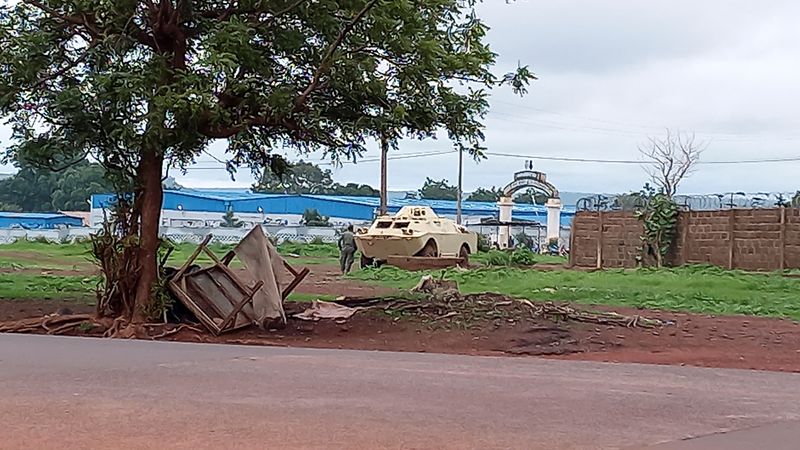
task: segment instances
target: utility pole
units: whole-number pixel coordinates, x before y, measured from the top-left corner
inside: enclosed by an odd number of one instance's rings
[[[387,174],[388,141],[385,133],[381,133],[380,140],[381,149],[380,174],[380,202],[379,215],[385,215],[388,211],[388,197]]]
[[[456,223],[460,225],[462,222],[462,199],[463,193],[462,186],[463,164],[463,148],[459,148],[459,153],[458,172],[457,193],[456,218]]]
[[[462,220],[462,199],[463,193],[462,186],[463,164],[463,145],[459,145],[459,154],[458,173],[457,194],[456,217],[456,223],[461,226]],[[466,42],[466,54],[468,55],[470,52],[470,46],[471,42],[469,37]]]

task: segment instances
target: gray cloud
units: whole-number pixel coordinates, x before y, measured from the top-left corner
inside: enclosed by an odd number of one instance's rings
[[[493,49],[499,53],[498,73],[514,67],[519,61],[530,66],[542,78],[533,85],[529,95],[520,99],[507,90],[497,90],[492,97],[492,110],[487,121],[487,144],[490,151],[576,158],[638,159],[637,145],[667,127],[696,132],[699,139],[710,141],[705,160],[731,160],[800,156],[800,88],[800,29],[797,25],[800,4],[789,1],[677,1],[669,2],[564,0],[556,2],[518,0],[510,4],[496,0],[486,0],[479,13],[492,28],[488,37]],[[796,163],[702,167],[681,187],[684,192],[795,190]],[[644,171],[637,165],[590,164],[539,160],[535,162],[561,190],[614,192],[638,189],[646,179]],[[395,189],[416,189],[426,177],[456,179],[456,155],[447,155],[390,162],[390,188]],[[513,172],[522,167],[522,160],[494,157],[479,164],[467,163],[464,182],[467,188],[505,184]],[[193,170],[177,179],[190,187],[249,186],[251,180],[244,174],[232,184],[223,170]],[[378,164],[364,163],[335,169],[334,176],[340,182],[378,183]],[[404,141],[398,154],[451,149],[447,139],[420,142]],[[378,156],[374,142],[365,158]],[[212,153],[222,156],[222,145],[212,146]]]

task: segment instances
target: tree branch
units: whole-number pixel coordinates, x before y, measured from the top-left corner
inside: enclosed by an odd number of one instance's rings
[[[270,20],[273,20],[292,11],[309,0],[298,0],[285,8],[275,12],[271,12],[261,7],[244,8],[230,7],[223,9],[221,9],[199,12],[198,15],[203,18],[212,19],[223,21],[227,20],[235,15],[244,15],[270,13]]]
[[[82,62],[90,55],[90,51],[93,47],[88,47],[86,51],[77,58],[64,67],[49,75],[42,78],[36,83],[32,86],[32,90],[33,89],[39,88],[47,82],[57,78],[65,74],[66,72],[75,67]]]
[[[292,112],[295,113],[301,111],[310,94],[320,87],[320,78],[329,70],[332,63],[333,57],[335,52],[342,43],[347,35],[366,15],[369,11],[379,0],[370,0],[358,14],[342,29],[337,37],[334,41],[328,48],[319,66],[313,75],[311,81],[307,87],[295,101],[295,105]]]

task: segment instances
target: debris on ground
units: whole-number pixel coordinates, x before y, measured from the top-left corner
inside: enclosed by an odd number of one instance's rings
[[[441,295],[449,293],[458,293],[458,285],[456,281],[441,279],[443,278],[436,279],[429,275],[424,275],[420,280],[417,285],[410,290],[411,293],[417,293],[437,295]]]
[[[341,298],[337,303],[344,306],[376,307],[393,316],[404,316],[418,319],[426,323],[444,322],[466,328],[489,320],[500,326],[503,322],[512,323],[542,318],[554,321],[575,321],[615,326],[653,328],[665,325],[661,320],[648,318],[637,315],[625,315],[613,312],[595,312],[578,309],[568,305],[559,305],[552,302],[537,302],[491,293],[461,294],[455,281],[425,275],[410,292],[417,295],[404,296],[357,298]]]
[[[218,334],[255,324],[263,329],[280,328],[287,322],[283,304],[285,298],[309,273],[308,269],[296,270],[290,266],[269,241],[260,226],[255,226],[239,243],[235,248],[221,259],[208,249],[211,235],[205,238],[186,262],[169,280],[168,285],[173,295],[190,310],[204,326],[214,333]],[[192,271],[188,270],[203,251],[215,262],[212,266]],[[245,270],[235,273],[228,266],[235,257],[242,262]]]
[[[316,321],[323,319],[344,320],[348,319],[364,307],[350,307],[332,302],[318,300],[314,300],[309,308],[300,313],[294,314],[292,317],[302,320],[311,321]]]

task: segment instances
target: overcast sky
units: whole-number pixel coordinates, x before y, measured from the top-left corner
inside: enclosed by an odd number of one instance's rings
[[[509,90],[497,89],[492,96],[492,111],[487,121],[487,145],[492,152],[532,155],[536,165],[561,191],[622,192],[640,188],[647,176],[639,165],[604,164],[548,161],[535,156],[639,160],[637,145],[667,127],[696,132],[698,139],[709,141],[704,161],[729,161],[800,156],[800,3],[786,0],[764,2],[720,0],[663,2],[575,0],[543,1],[522,0],[509,4],[499,0],[486,0],[479,13],[492,28],[488,38],[493,50],[499,54],[497,73],[512,69],[519,61],[530,66],[539,77],[524,98],[515,97]],[[793,191],[800,188],[796,175],[800,161],[768,164],[704,165],[681,187],[684,193],[707,193],[731,191]],[[390,161],[388,182],[391,190],[417,189],[427,177],[457,179],[457,154],[447,154],[433,157]],[[464,188],[507,184],[514,171],[523,168],[523,160],[493,156],[479,163],[466,163]],[[176,177],[180,183],[190,187],[248,187],[252,181],[243,173],[233,183],[223,170],[197,170]],[[375,161],[334,169],[335,181],[378,184],[379,170]],[[448,140],[405,141],[393,156],[452,148]],[[216,165],[205,155],[198,164],[203,167]],[[211,153],[224,158],[221,145],[215,145]],[[378,156],[375,144],[365,158]]]

